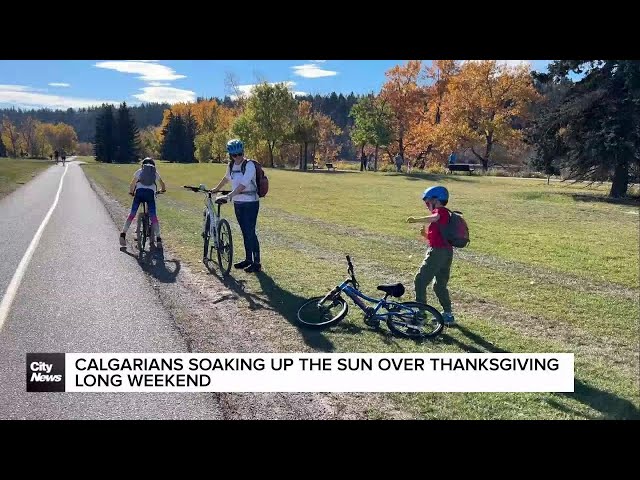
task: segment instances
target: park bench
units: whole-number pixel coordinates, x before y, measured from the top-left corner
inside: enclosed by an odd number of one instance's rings
[[[469,172],[470,175],[475,169],[475,166],[470,164],[450,164],[448,165],[449,173],[451,173],[455,171],[464,171]]]
[[[325,165],[328,171],[330,171],[332,168],[334,172],[335,170],[335,165],[334,167],[333,163],[326,163]]]

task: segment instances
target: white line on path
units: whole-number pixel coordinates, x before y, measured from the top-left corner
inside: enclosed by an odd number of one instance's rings
[[[0,304],[0,330],[1,330],[9,312],[12,303],[29,263],[38,244],[44,230],[53,212],[57,205],[63,185],[63,181],[68,169],[69,165],[67,164],[61,178],[57,193],[52,205],[34,236],[30,244],[18,266],[4,295]]]

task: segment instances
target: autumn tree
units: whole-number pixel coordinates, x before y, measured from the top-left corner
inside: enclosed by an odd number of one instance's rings
[[[451,79],[459,73],[460,67],[458,62],[454,60],[433,60],[431,65],[424,69],[422,75],[426,82],[427,108],[423,113],[421,118],[417,118],[410,126],[407,137],[411,146],[411,152],[418,160],[422,159],[424,164],[427,157],[439,153],[441,158],[444,151],[440,148],[440,142],[438,136],[438,130],[442,120],[444,102]]]
[[[515,152],[523,146],[523,132],[521,128],[516,128],[516,122],[530,118],[530,105],[539,98],[534,88],[528,65],[511,67],[493,60],[470,61],[463,64],[458,74],[450,78],[448,88],[442,104],[442,118],[437,131],[442,148],[448,151],[458,147],[469,148],[482,165],[485,172],[488,168],[494,146],[500,145]]]
[[[331,117],[320,112],[314,112],[314,120],[317,126],[316,142],[313,146],[313,159],[322,159],[325,163],[333,161],[341,153],[342,145],[340,141],[340,137],[343,133],[342,129],[333,121]]]
[[[7,156],[7,152],[6,148],[2,139],[2,135],[0,135],[0,157],[5,157]]]
[[[149,126],[140,131],[140,153],[142,157],[160,158],[160,147],[162,138],[161,135],[162,128],[158,127]]]
[[[17,157],[21,146],[21,142],[20,135],[18,129],[14,123],[5,115],[2,122],[1,134],[2,132],[2,139],[7,151],[8,156],[13,157]]]
[[[300,146],[299,165],[299,170],[306,170],[308,161],[309,145],[316,142],[318,130],[317,120],[314,117],[311,103],[307,101],[303,101],[298,104],[298,112],[294,123],[292,135],[292,140]]]
[[[293,120],[296,110],[296,102],[289,88],[284,84],[271,85],[265,82],[255,86],[247,102],[245,113],[254,125],[257,138],[266,142],[269,153],[269,166],[274,167],[274,149],[277,143],[282,141],[291,131]]]
[[[37,121],[35,126],[34,145],[34,156],[45,157],[52,154],[54,150],[52,145],[48,139],[55,137],[55,134],[48,135],[48,131],[54,126],[47,124]]]
[[[229,107],[219,106],[217,114],[217,123],[216,128],[212,136],[211,157],[218,162],[223,162],[227,157],[226,145],[232,135],[231,131],[238,114],[237,110]]]
[[[422,117],[427,105],[427,94],[424,84],[424,79],[421,75],[422,61],[411,60],[405,65],[397,65],[385,73],[387,79],[381,90],[380,97],[389,107],[391,114],[391,135],[390,144],[394,144],[393,150],[404,157],[406,149],[409,145],[406,136],[414,122]]]
[[[19,129],[19,133],[22,139],[22,143],[28,155],[34,156],[38,156],[40,152],[36,152],[36,133],[38,121],[31,116],[27,116],[22,122]]]

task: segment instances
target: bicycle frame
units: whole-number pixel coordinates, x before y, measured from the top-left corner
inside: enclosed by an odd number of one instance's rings
[[[390,296],[386,294],[381,298],[373,298],[361,292],[354,284],[354,279],[348,278],[341,284],[337,286],[324,298],[317,303],[320,305],[328,298],[343,292],[366,314],[372,316],[377,316],[378,311],[382,308],[397,303],[386,299]],[[363,302],[366,301],[376,305],[375,307],[369,306]]]
[[[219,221],[221,217],[220,212],[221,204],[214,203],[212,193],[207,191],[207,195],[205,201],[205,208],[203,212],[203,217],[202,232],[205,233],[207,216],[210,216],[209,231],[209,235],[212,240],[217,249],[218,243],[218,239],[217,230]]]

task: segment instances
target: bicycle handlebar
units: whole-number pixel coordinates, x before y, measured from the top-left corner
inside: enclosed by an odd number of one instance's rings
[[[155,194],[156,196],[162,194],[166,193],[166,191],[157,191]],[[132,194],[130,191],[129,194],[131,196],[135,196],[135,194]]]
[[[354,285],[357,288],[358,283],[355,276],[354,269],[353,265],[350,258],[350,255],[346,255],[346,257],[348,265],[348,272]]]
[[[196,192],[213,193],[213,190],[203,189],[198,186],[194,186],[184,185],[183,188],[192,190],[192,191]],[[221,195],[226,195],[230,193],[231,193],[231,191],[223,190],[217,192],[223,194]]]

